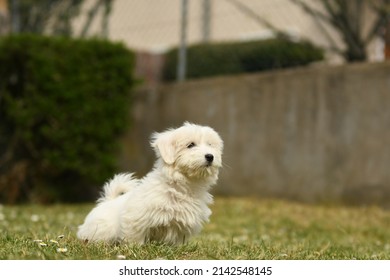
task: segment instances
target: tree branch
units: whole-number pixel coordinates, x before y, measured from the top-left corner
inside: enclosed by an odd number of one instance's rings
[[[89,30],[90,26],[100,7],[104,2],[106,0],[98,0],[94,3],[96,4],[90,9],[88,13],[86,22],[83,27],[81,32],[80,35],[81,38],[84,38]]]
[[[324,21],[329,23],[331,22],[331,18],[326,14],[325,14],[318,10],[310,6],[306,3],[301,0],[289,0],[299,6],[307,13],[313,17],[317,18],[315,19],[320,19]]]
[[[250,8],[239,1],[235,0],[226,0],[236,7],[239,10],[253,19],[258,23],[268,28],[273,31],[276,35],[276,36],[287,37],[289,36],[287,34],[276,27],[271,23],[260,16],[254,12]]]
[[[333,25],[332,22],[331,18],[327,15],[311,7],[304,2],[300,0],[290,0],[290,1],[299,6],[307,13],[311,16],[323,33],[329,42],[330,46],[325,49],[327,49],[342,55],[343,54],[343,50],[342,50],[338,47],[336,42],[335,40],[326,28],[323,22]]]
[[[368,4],[370,5],[371,9],[375,11],[377,15],[377,19],[368,33],[366,39],[365,37],[364,42],[365,44],[369,44],[376,36],[380,35],[381,30],[385,28],[390,21],[390,0],[383,0],[380,6],[374,5],[378,2],[371,1],[370,0]]]

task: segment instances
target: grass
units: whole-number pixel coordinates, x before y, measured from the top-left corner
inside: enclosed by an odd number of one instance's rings
[[[59,205],[47,206],[35,205],[13,206],[0,206],[0,259],[122,259],[273,259],[303,259],[307,260],[338,259],[390,259],[390,212],[376,207],[353,208],[338,206],[308,205],[276,200],[261,200],[249,198],[217,198],[212,208],[213,212],[210,223],[206,225],[202,233],[187,244],[174,247],[156,244],[142,245],[122,244],[118,245],[96,244],[85,244],[77,239],[75,235],[77,228],[93,205]]]

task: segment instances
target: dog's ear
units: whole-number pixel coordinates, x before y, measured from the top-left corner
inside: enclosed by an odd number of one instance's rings
[[[151,146],[155,151],[157,156],[162,158],[166,164],[173,164],[175,160],[176,145],[173,138],[173,132],[171,131],[167,131],[165,132],[152,134]]]

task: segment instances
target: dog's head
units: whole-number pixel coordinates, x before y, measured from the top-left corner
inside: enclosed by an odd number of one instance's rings
[[[164,132],[153,134],[151,144],[155,151],[158,158],[161,158],[164,164],[173,168],[188,178],[194,178],[217,177],[219,168],[222,166],[222,160],[223,142],[219,135],[211,127],[197,125],[186,122],[184,125],[176,129],[170,129]]]

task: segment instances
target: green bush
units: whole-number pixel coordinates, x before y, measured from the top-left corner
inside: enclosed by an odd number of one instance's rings
[[[127,118],[130,105],[130,90],[134,83],[133,74],[134,55],[122,45],[99,40],[77,40],[62,38],[53,38],[30,35],[8,36],[0,40],[0,201],[15,202],[28,200],[51,201],[55,200],[70,201],[78,201],[86,199],[97,190],[94,186],[99,185],[114,172],[116,165],[116,157],[118,149],[118,137],[128,126]]]
[[[187,78],[198,78],[219,75],[261,71],[306,65],[312,62],[322,60],[324,56],[322,50],[307,42],[294,42],[284,39],[269,39],[271,40],[256,41],[241,43],[233,43],[203,44],[191,46],[187,49]],[[173,49],[166,54],[166,61],[163,73],[163,77],[165,81],[171,81],[176,79],[178,55],[178,49]]]

